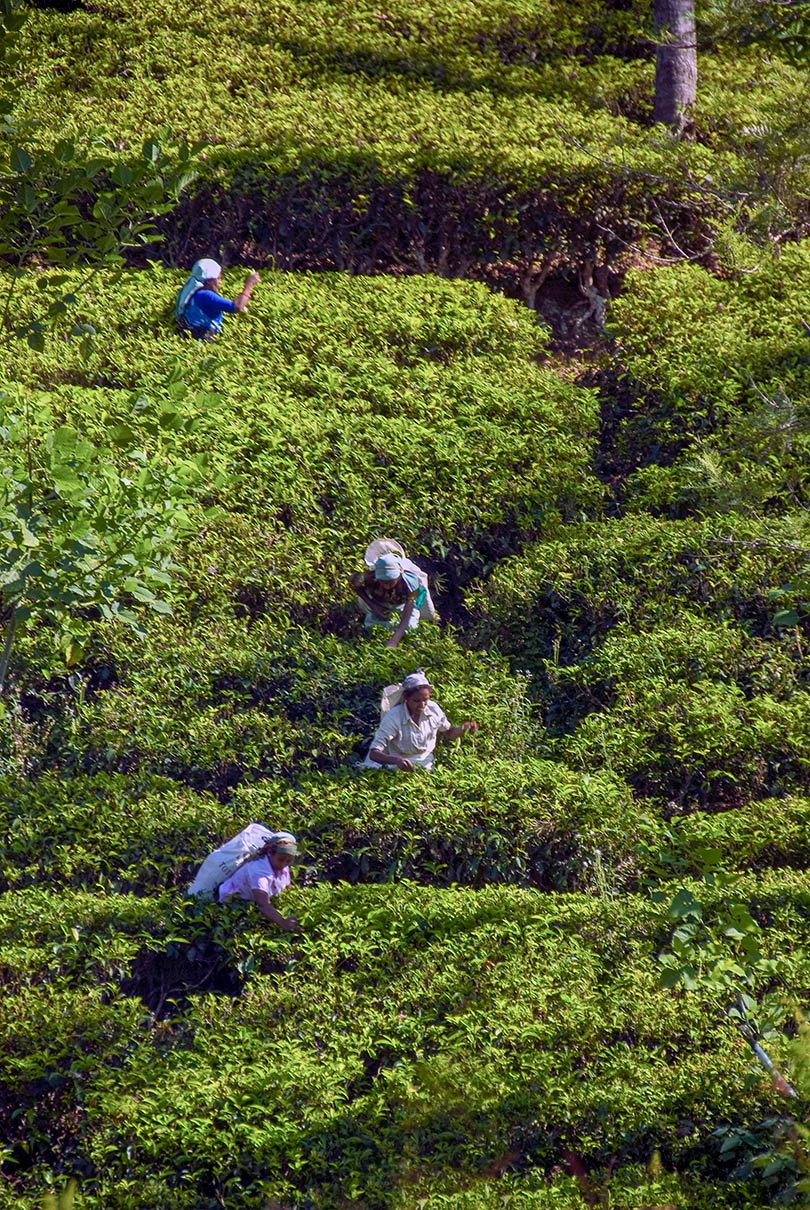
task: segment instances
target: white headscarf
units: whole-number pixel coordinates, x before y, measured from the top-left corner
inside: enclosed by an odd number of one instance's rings
[[[193,294],[203,287],[205,280],[216,279],[222,271],[221,266],[211,258],[204,258],[194,263],[191,273],[178,294],[175,313],[178,321],[182,320],[185,309]]]
[[[298,855],[297,841],[293,834],[286,831],[278,831],[272,833],[267,843],[276,847],[280,850],[293,856]]]
[[[395,706],[400,704],[404,699],[404,693],[422,687],[433,688],[421,669],[405,676],[402,681],[386,687],[383,691],[381,702],[381,717]]]
[[[401,683],[403,693],[412,691],[422,687],[432,687],[428,679],[421,669],[406,676]]]

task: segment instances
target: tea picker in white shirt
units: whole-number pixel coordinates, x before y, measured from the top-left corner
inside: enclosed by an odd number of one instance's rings
[[[428,771],[432,768],[436,744],[439,739],[448,742],[468,733],[475,734],[478,728],[477,722],[467,720],[456,726],[451,724],[439,705],[432,698],[432,687],[426,676],[420,671],[408,675],[398,686],[390,687],[383,696],[383,713],[366,758],[361,764],[362,768],[388,767],[410,772],[419,767]]]

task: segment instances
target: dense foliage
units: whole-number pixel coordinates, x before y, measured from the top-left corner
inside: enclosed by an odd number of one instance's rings
[[[1,129],[0,230],[30,201],[29,246],[4,243],[5,355],[0,373],[0,619],[4,638],[0,724],[1,1207],[42,1206],[45,1194],[77,1208],[310,1210],[615,1206],[758,1207],[801,1195],[801,1136],[728,1015],[738,993],[801,1091],[806,1086],[806,1027],[791,1048],[781,1031],[810,993],[807,817],[810,810],[808,503],[810,248],[802,233],[804,78],[786,59],[756,43],[731,56],[721,9],[703,12],[697,141],[678,145],[651,127],[650,15],[645,8],[513,1],[363,6],[225,3],[204,14],[160,5],[37,7],[21,25],[11,0],[3,7],[9,117]],[[195,906],[181,894],[202,856],[253,818],[295,831],[304,853],[287,902],[303,932],[275,933],[250,906]],[[423,666],[451,720],[477,719],[480,731],[440,751],[432,775],[359,771],[386,685]],[[394,651],[364,632],[346,580],[377,536],[394,536],[429,573],[442,625],[424,622]],[[184,264],[202,252],[299,268],[408,269],[418,277],[265,271],[245,316],[228,317],[217,344],[186,340],[171,322]],[[569,360],[533,312],[468,275],[531,298],[555,270],[607,294],[634,261],[591,350]],[[165,236],[135,268],[89,282],[82,260],[120,269],[126,248],[150,238],[156,218]],[[130,186],[153,217],[130,226],[123,195]],[[184,203],[198,137],[207,174]],[[76,159],[71,212],[53,208]],[[233,296],[244,274],[226,269],[224,290]],[[66,176],[38,170],[63,156]]]
[[[15,80],[17,113],[44,119],[50,140],[76,141],[91,133],[129,166],[141,148],[143,116],[176,139],[206,141],[205,176],[164,222],[163,259],[184,264],[194,249],[218,246],[287,268],[422,272],[483,277],[532,302],[549,273],[580,274],[607,294],[613,273],[635,259],[642,244],[657,256],[728,254],[719,235],[738,230],[760,239],[807,225],[807,92],[802,69],[756,43],[741,51],[737,29],[729,29],[723,4],[704,13],[695,142],[678,143],[652,125],[654,49],[651,6],[634,2],[603,6],[535,0],[425,4],[397,0],[379,9],[320,0],[304,6],[273,2],[254,8],[228,0],[200,17],[163,3],[140,4],[99,1],[64,12],[38,8],[25,27]]]

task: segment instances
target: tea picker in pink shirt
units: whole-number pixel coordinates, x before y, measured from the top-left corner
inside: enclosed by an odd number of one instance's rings
[[[297,842],[291,833],[279,832],[269,842],[263,855],[244,864],[218,887],[218,897],[220,903],[234,897],[253,901],[264,916],[284,931],[296,931],[300,928],[294,916],[285,917],[272,905],[271,900],[281,894],[291,883],[290,866],[298,854]]]

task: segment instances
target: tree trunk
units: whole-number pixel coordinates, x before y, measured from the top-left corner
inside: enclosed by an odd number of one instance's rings
[[[4,689],[18,620],[18,613],[14,608],[7,622],[5,636],[0,654],[0,695]]]
[[[696,99],[697,66],[694,0],[653,0],[653,12],[657,43],[655,77],[654,122],[664,124],[681,134],[689,124],[692,108]]]

